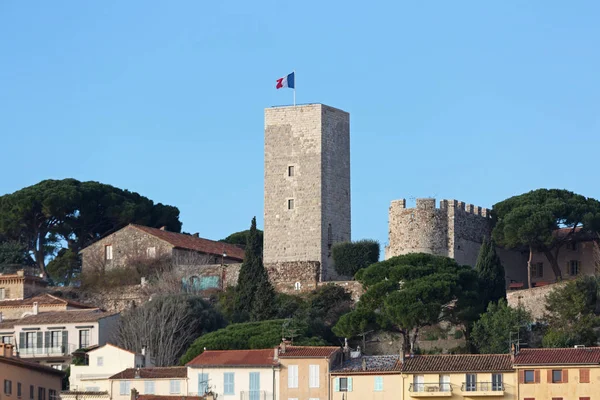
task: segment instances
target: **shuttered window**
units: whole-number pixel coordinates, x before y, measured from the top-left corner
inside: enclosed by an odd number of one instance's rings
[[[320,386],[320,379],[319,374],[320,370],[319,369],[319,365],[309,365],[309,388],[319,388]]]
[[[224,373],[224,394],[227,395],[233,395],[235,391],[234,384],[234,373],[230,372],[226,372],[228,373]]]
[[[128,381],[121,381],[120,384],[120,395],[130,395],[130,382]]]
[[[144,384],[144,390],[145,394],[155,394],[155,382],[153,381],[145,381]]]
[[[170,383],[170,394],[177,394],[181,393],[180,383],[182,383],[178,380],[171,380]]]
[[[374,391],[383,391],[383,377],[381,376],[378,376],[374,377]]]
[[[590,383],[590,370],[588,369],[580,369],[579,372],[579,377],[580,375],[579,382],[582,383]]]
[[[296,365],[292,365],[288,366],[288,388],[298,388],[298,366]]]

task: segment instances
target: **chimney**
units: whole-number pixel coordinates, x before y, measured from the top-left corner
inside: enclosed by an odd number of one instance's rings
[[[132,390],[131,388],[130,400],[136,400],[138,398],[138,394],[139,394],[137,390],[134,387]]]
[[[194,237],[199,238],[199,233],[198,232],[196,233],[193,234]]]
[[[286,342],[285,338],[282,338],[282,341],[280,345],[281,354],[285,354],[286,350]]]
[[[366,361],[366,360],[363,356],[362,361],[362,371],[366,371],[367,370]]]
[[[135,372],[135,376],[133,376],[137,379],[141,378],[140,377],[140,369],[138,368],[136,368]]]
[[[348,344],[348,342],[347,338],[343,339],[345,340],[343,350],[343,360],[345,361],[350,359],[351,354],[351,350]]]
[[[33,315],[38,315],[39,309],[39,307],[38,302],[34,302],[33,305]]]
[[[162,226],[161,225],[160,230],[165,231],[166,231],[166,226]]]
[[[277,347],[275,347],[274,350],[274,360],[277,361],[278,361],[279,352],[279,348]]]
[[[10,358],[8,357],[13,357],[13,345],[11,344],[6,344],[0,343],[0,356]]]

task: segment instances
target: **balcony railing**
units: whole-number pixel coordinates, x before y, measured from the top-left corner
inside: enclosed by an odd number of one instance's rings
[[[452,393],[452,388],[450,383],[411,383],[409,387],[409,392],[418,393],[443,392]]]
[[[22,346],[19,350],[20,357],[37,357],[60,356],[67,356],[76,350],[77,350],[76,346],[72,344],[56,346],[48,346],[24,348]]]
[[[469,383],[463,382],[461,387],[461,391],[466,392],[504,392],[504,387],[502,383],[494,382],[483,382]]]

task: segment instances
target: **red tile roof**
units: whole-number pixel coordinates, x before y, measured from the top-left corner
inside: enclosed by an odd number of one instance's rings
[[[187,378],[187,367],[157,367],[155,368],[128,368],[110,377],[109,379],[136,379],[136,372],[139,373],[139,379],[180,378]]]
[[[280,358],[328,358],[337,351],[340,351],[340,347],[326,346],[291,346],[287,345],[286,348],[285,353],[282,353],[280,348],[279,355]]]
[[[274,359],[274,349],[262,349],[258,350],[208,350],[199,355],[185,365],[193,367],[199,366],[208,367],[230,367],[234,366],[243,367],[247,366],[260,367],[270,367],[278,364]]]
[[[224,251],[227,255],[227,258],[243,261],[244,255],[244,250],[234,245],[226,243],[214,241],[189,235],[178,233],[168,231],[135,224],[131,224],[129,225],[156,237],[169,243],[177,248],[196,251],[208,254],[219,255],[222,255]]]
[[[512,370],[512,362],[510,354],[487,354],[477,355],[466,354],[462,355],[419,355],[405,358],[402,370],[404,372],[485,372],[508,371]]]
[[[24,299],[6,300],[0,301],[0,308],[11,308],[33,306],[33,303],[36,302],[40,305],[48,305],[50,306],[55,305],[59,306],[62,305],[68,307],[86,309],[92,309],[97,307],[91,306],[65,299],[46,293]]]
[[[0,356],[0,364],[9,364],[13,366],[20,367],[27,369],[31,369],[40,372],[48,374],[57,375],[60,379],[64,374],[64,372],[50,367],[45,366],[35,362],[24,360],[20,358],[14,357],[8,357]]]
[[[533,349],[522,349],[515,357],[514,365],[554,365],[577,364],[600,364],[600,347],[588,347],[586,348],[555,348]]]
[[[79,310],[63,311],[41,312],[36,315],[31,315],[18,320],[14,320],[13,324],[18,326],[29,325],[51,324],[74,323],[96,322],[101,319],[120,314],[118,313],[104,312],[97,309],[91,310]]]

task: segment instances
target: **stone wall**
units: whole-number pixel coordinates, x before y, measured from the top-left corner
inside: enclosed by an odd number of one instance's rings
[[[13,274],[0,274],[0,289],[3,289],[4,299],[0,298],[0,301],[7,300],[24,299],[35,295],[43,291],[47,285],[47,282],[37,276],[27,275],[22,269]]]
[[[349,115],[343,111],[318,104],[290,107],[273,107],[265,110],[265,151],[264,222],[264,260],[266,264],[292,262],[319,262],[320,280],[326,280],[337,276],[333,268],[330,247],[336,242],[350,241],[350,164],[349,141]],[[291,200],[294,207],[289,207]]]
[[[318,287],[326,285],[331,284],[344,288],[351,296],[353,301],[356,302],[360,299],[360,297],[364,292],[364,290],[361,283],[357,281],[331,281],[327,282],[319,282]]]
[[[315,261],[296,261],[294,262],[287,262],[265,263],[265,268],[276,291],[291,294],[309,292],[317,288],[320,280],[320,263]]]
[[[509,306],[514,307],[522,306],[531,313],[533,318],[536,320],[542,319],[545,313],[546,297],[549,293],[563,286],[564,282],[555,284],[531,288],[532,289],[527,289],[507,292],[507,302]]]

